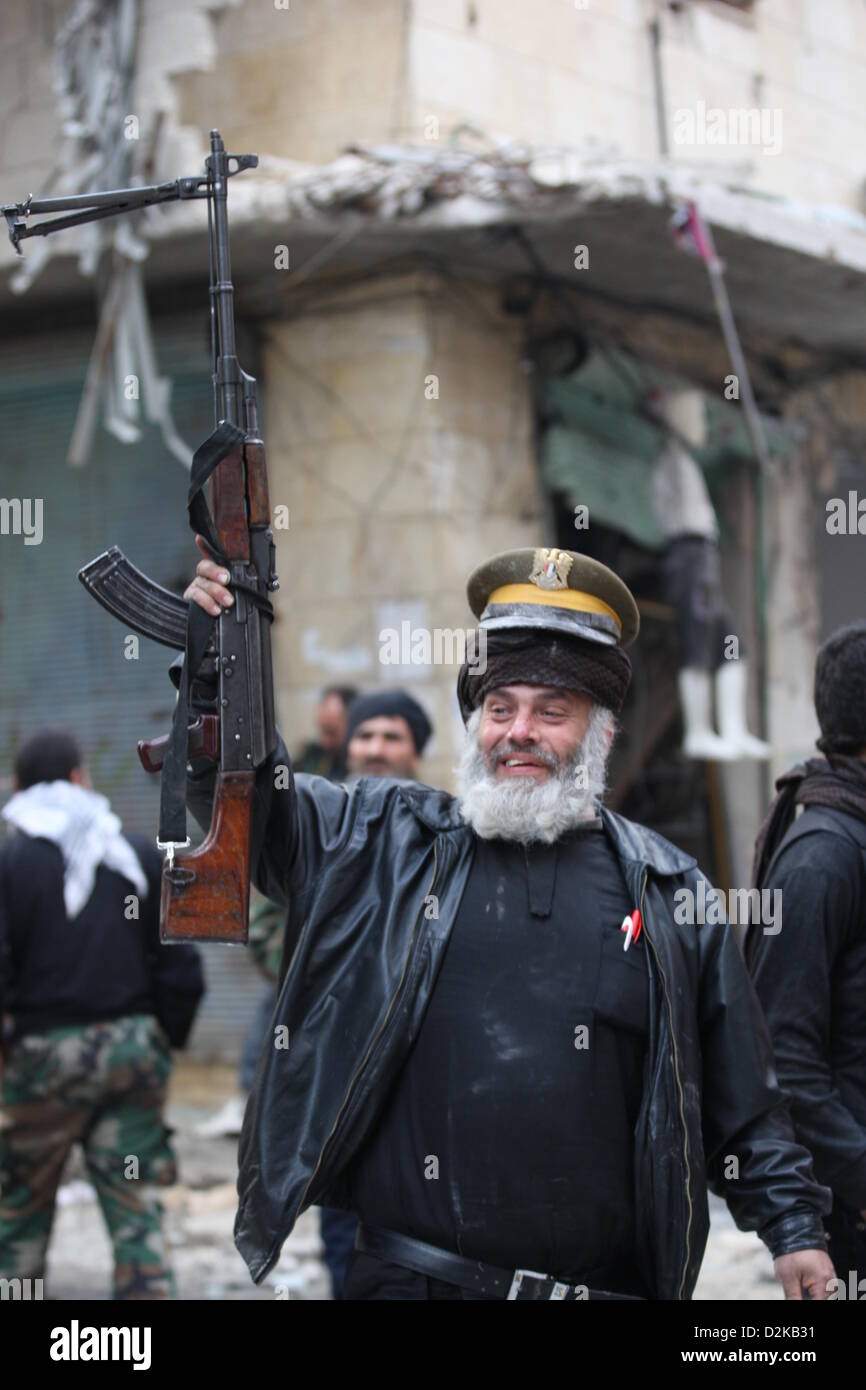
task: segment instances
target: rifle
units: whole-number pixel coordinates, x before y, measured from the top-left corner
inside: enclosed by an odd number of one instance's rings
[[[10,238],[19,255],[22,240],[164,202],[204,198],[208,201],[210,308],[215,429],[193,457],[188,500],[189,526],[204,538],[214,559],[229,571],[236,603],[216,619],[147,578],[114,546],[80,569],[79,579],[98,602],[128,627],[161,644],[184,651],[171,734],[151,741],[138,741],[138,752],[145,771],[162,774],[158,847],[164,850],[160,917],[162,941],[203,940],[247,942],[248,926],[251,819],[255,772],[273,751],[276,741],[270,632],[273,610],[266,592],[278,589],[263,443],[260,437],[256,382],[239,364],[236,347],[227,214],[228,177],[258,164],[257,155],[228,155],[218,131],[212,130],[205,175],[157,185],[39,200],[3,206]],[[176,851],[188,848],[185,790],[188,758],[206,758],[218,764],[210,829],[202,845],[187,855]],[[197,676],[218,678],[218,710],[187,723],[191,682]],[[50,213],[68,214],[28,226],[27,217]]]

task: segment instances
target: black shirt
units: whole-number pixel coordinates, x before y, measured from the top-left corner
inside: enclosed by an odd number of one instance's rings
[[[622,1292],[640,1292],[633,1269],[634,1225],[633,1132],[642,1097],[648,1014],[648,980],[643,936],[623,953],[622,919],[633,907],[615,855],[597,821],[549,847],[479,840],[469,879],[424,1021],[377,1128],[354,1165],[351,1184],[355,1208],[367,1223],[396,1230],[465,1255],[511,1268],[519,1266]]]
[[[129,899],[138,897],[131,882],[102,863],[97,869],[92,893],[79,914],[70,922],[64,903],[64,866],[61,851],[53,841],[12,831],[0,846],[0,1015],[6,1015],[14,1036],[66,1026],[89,1024],[137,1014],[156,1014],[174,1046],[184,1046],[203,990],[202,962],[195,946],[187,944],[160,945],[159,927],[162,857],[144,836],[126,835],[137,854],[150,887],[136,907]]]

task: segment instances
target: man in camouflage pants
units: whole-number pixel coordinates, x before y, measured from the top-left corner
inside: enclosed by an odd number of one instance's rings
[[[174,1296],[173,1278],[166,1261],[161,1228],[162,1208],[147,1184],[165,1185],[176,1181],[175,1161],[161,1117],[172,1062],[169,1049],[156,1018],[139,1015],[83,1027],[68,1027],[22,1036],[14,1047],[0,1083],[3,1131],[0,1135],[0,1265],[7,1276],[35,1277],[43,1271],[59,1181],[72,1145],[82,1144],[89,1177],[96,1191],[114,1248],[116,1298],[150,1298]]]
[[[142,837],[124,837],[105,800],[89,790],[79,750],[68,734],[47,732],[25,743],[15,764],[19,790],[2,812],[16,830],[0,848],[0,1009],[4,1023],[3,1066],[0,1081],[0,1277],[42,1279],[58,1187],[71,1148],[79,1143],[113,1243],[115,1298],[170,1298],[175,1291],[162,1236],[162,1208],[153,1189],[176,1181],[175,1161],[162,1115],[172,1063],[170,1047],[184,1045],[202,990],[201,963],[193,946],[160,947],[158,933],[161,858]]]

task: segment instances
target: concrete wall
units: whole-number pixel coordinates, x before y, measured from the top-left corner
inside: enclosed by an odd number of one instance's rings
[[[851,0],[817,6],[798,0],[761,0],[748,15],[727,4],[700,1],[662,12],[660,55],[671,157],[705,168],[743,168],[746,184],[814,203],[833,202],[862,211],[866,120],[862,98],[866,76],[866,10]],[[458,122],[469,119],[490,133],[573,146],[592,140],[630,158],[654,158],[659,152],[648,22],[657,6],[637,0],[537,0],[530,6],[515,0],[415,0],[410,43],[410,128],[419,138],[426,117],[439,114],[443,135]],[[763,146],[702,144],[696,120],[696,143],[676,143],[675,134],[688,135],[688,111],[699,118],[701,101],[706,109],[765,108],[769,130],[773,112],[778,112],[779,154],[763,154]]]
[[[176,127],[204,132],[219,123],[232,146],[312,162],[327,161],[352,142],[446,140],[458,125],[469,121],[489,135],[576,147],[591,142],[630,158],[654,158],[659,150],[648,22],[656,6],[645,0],[455,0],[284,0],[228,0],[141,0],[140,70],[136,99],[144,136],[159,109],[168,112],[168,157]],[[671,158],[707,169],[737,169],[746,185],[812,202],[863,210],[866,59],[866,11],[859,0],[814,5],[804,0],[760,0],[748,14],[721,0],[693,0],[675,13],[662,6],[660,53]],[[0,184],[9,198],[36,187],[50,171],[61,142],[51,87],[51,41],[69,7],[68,0],[34,0],[28,5],[3,5],[0,20]],[[756,143],[710,144],[709,111],[763,109],[770,139]],[[677,141],[688,134],[689,114],[695,119],[692,142]]]
[[[401,122],[406,80],[404,0],[313,0],[292,0],[287,9],[254,0],[243,0],[238,9],[225,11],[214,24],[220,62],[212,72],[186,76],[178,81],[181,119],[205,129],[219,122],[233,146],[311,162],[327,161],[350,143],[384,139]]]
[[[807,452],[802,449],[778,464],[768,490],[768,541],[770,582],[767,599],[768,623],[768,710],[773,749],[772,772],[774,778],[795,762],[816,754],[814,742],[819,732],[813,704],[813,673],[819,637],[820,597],[814,539],[816,500],[810,475],[814,468]]]
[[[461,728],[454,692],[456,665],[382,665],[380,635],[385,628],[465,628],[473,622],[465,598],[465,578],[479,561],[500,548],[541,543],[539,491],[532,447],[527,377],[522,373],[514,322],[502,316],[494,294],[455,300],[437,279],[424,274],[363,286],[288,322],[270,324],[264,351],[265,410],[272,505],[289,507],[289,530],[277,530],[278,564],[284,583],[275,638],[279,724],[291,748],[310,733],[317,688],[328,682],[351,682],[368,689],[386,682],[408,688],[426,708],[437,728],[421,776],[434,784],[448,786]]]
[[[18,200],[28,192],[50,194],[56,191],[57,165],[66,144],[55,91],[54,43],[57,35],[73,9],[72,0],[31,0],[26,4],[4,4],[0,9],[0,195],[3,201]],[[223,14],[236,0],[139,0],[138,63],[131,114],[138,116],[143,149],[160,111],[166,118],[160,137],[160,155],[172,170],[178,158],[189,157],[190,142],[178,118],[174,81],[185,69],[202,70],[217,60],[212,13],[218,9]],[[204,149],[207,131],[195,132],[194,147]]]
[[[216,23],[220,63],[213,73],[179,78],[184,121],[207,126],[215,109],[238,143],[252,142],[274,154],[314,161],[328,159],[350,142],[400,139],[416,143],[448,136],[465,121],[494,136],[575,147],[590,142],[630,158],[653,158],[660,154],[648,23],[656,8],[646,0],[534,0],[366,0],[362,7],[344,0],[319,0],[280,11],[246,2]],[[836,0],[822,7],[795,0],[762,0],[747,14],[728,4],[699,2],[662,12],[660,56],[671,158],[710,170],[735,168],[748,185],[815,203],[832,202],[862,211],[866,119],[861,96],[866,80],[866,13],[856,0]],[[758,143],[709,144],[713,135],[700,114],[715,109],[764,109],[768,140],[759,135]],[[675,136],[688,136],[688,112],[695,116],[694,140],[680,143]]]

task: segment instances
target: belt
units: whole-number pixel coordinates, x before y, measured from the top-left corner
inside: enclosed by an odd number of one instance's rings
[[[470,1259],[396,1232],[371,1227],[361,1222],[356,1232],[355,1249],[484,1296],[521,1301],[644,1301],[635,1296],[590,1289],[585,1285],[565,1283],[549,1275],[526,1269],[507,1270],[488,1263]]]

